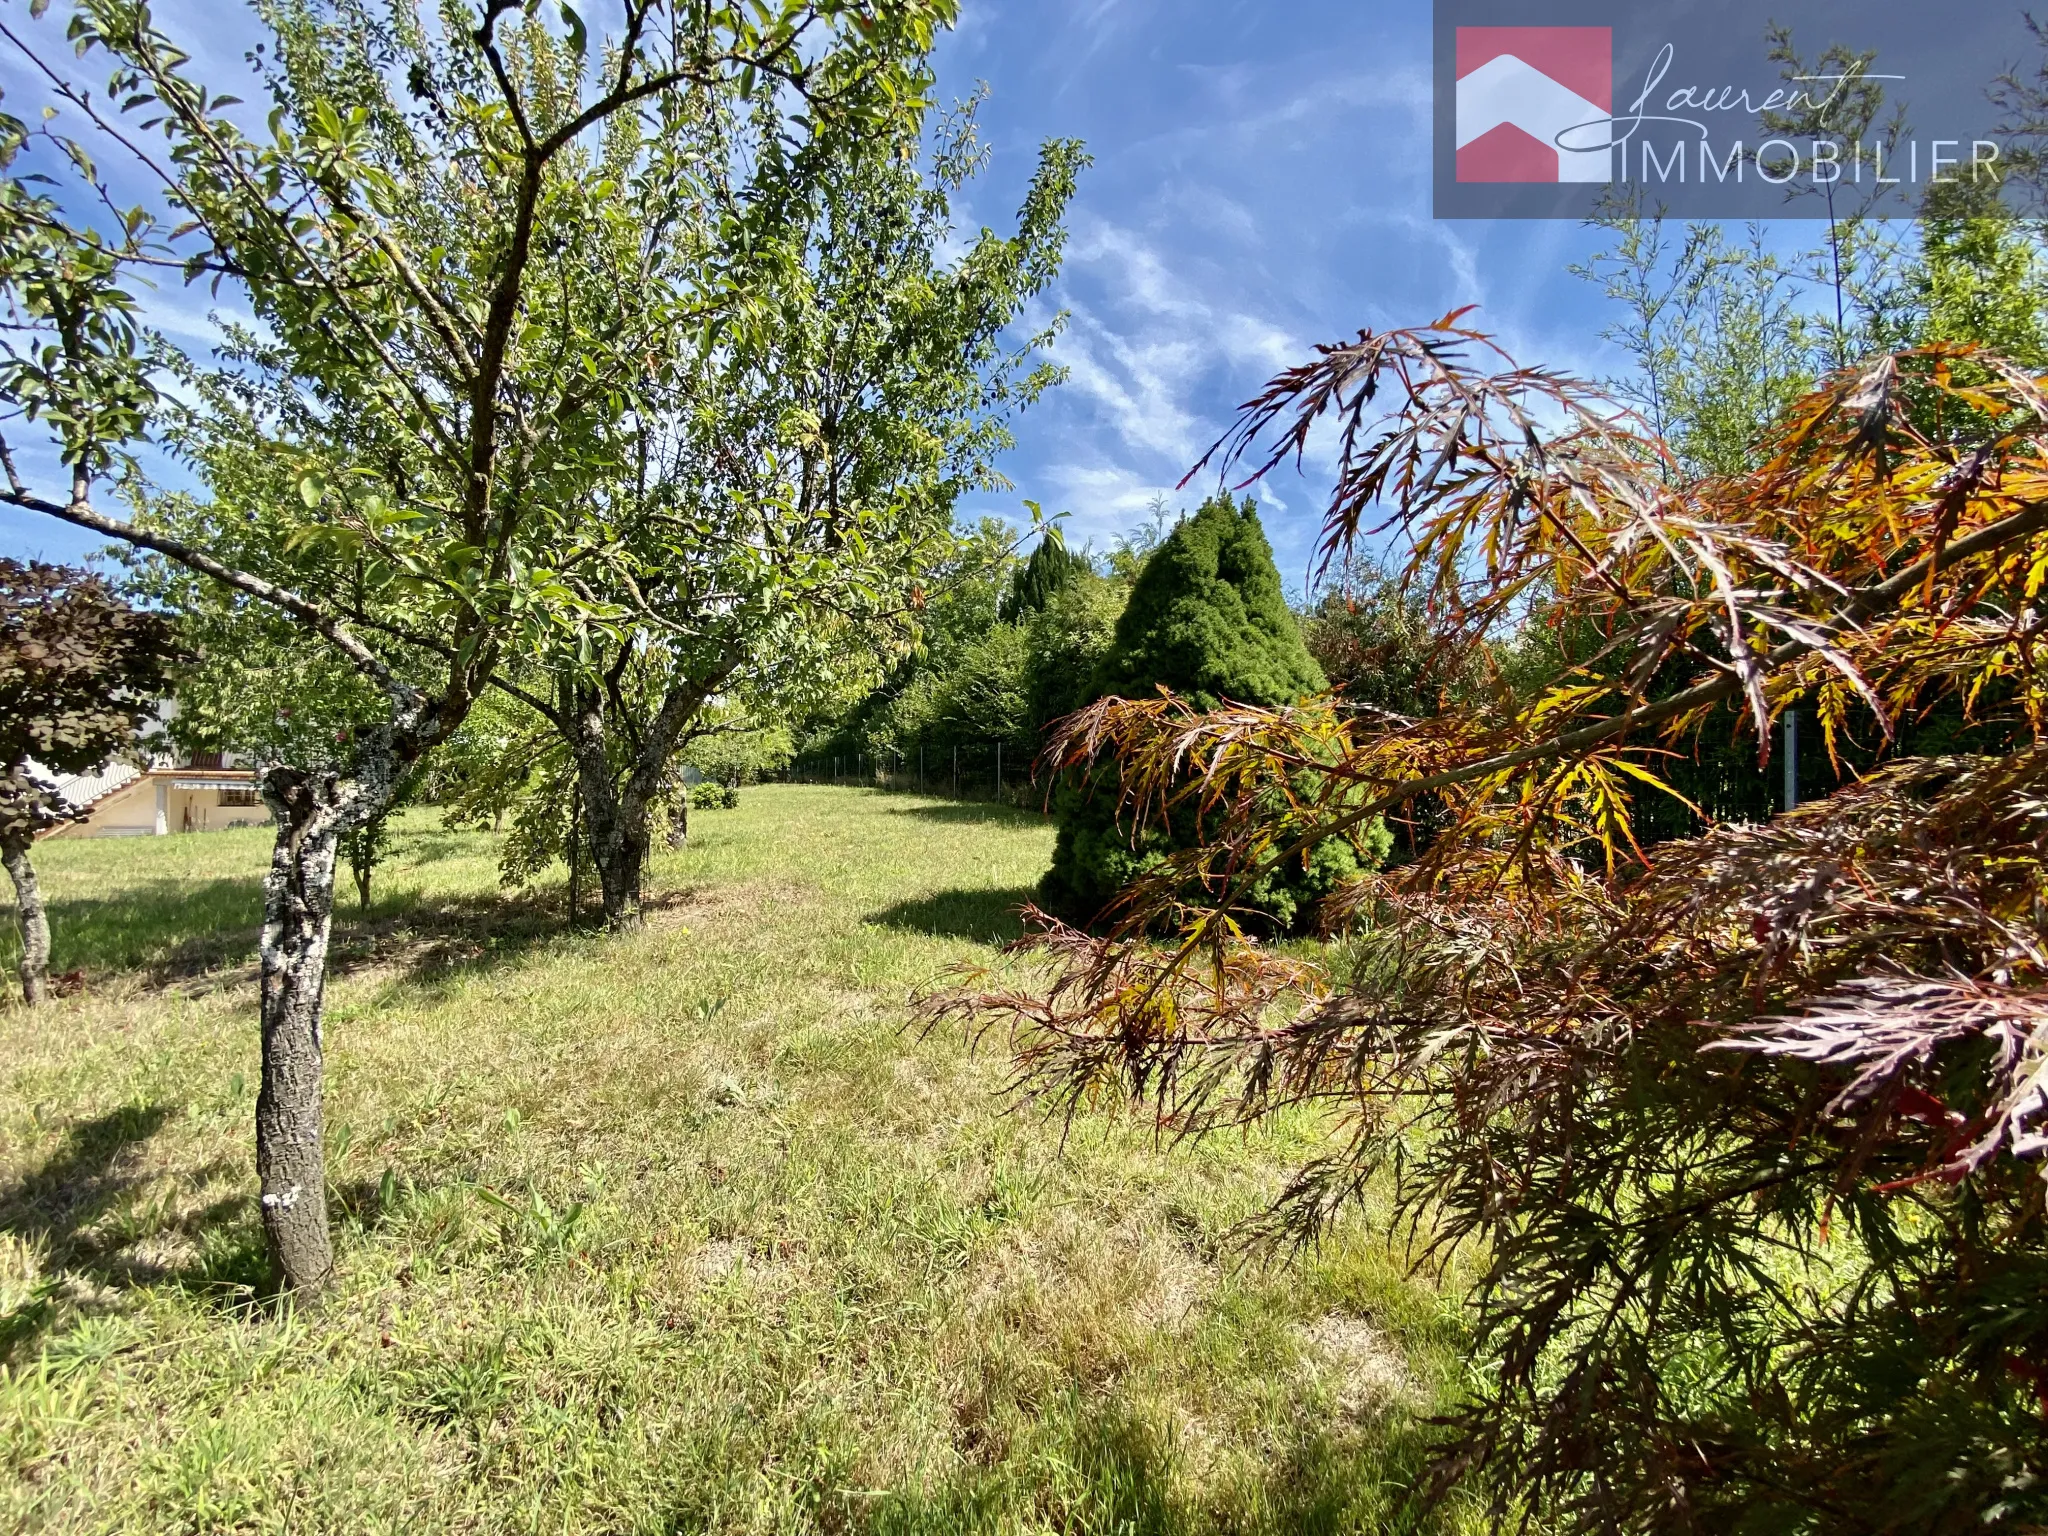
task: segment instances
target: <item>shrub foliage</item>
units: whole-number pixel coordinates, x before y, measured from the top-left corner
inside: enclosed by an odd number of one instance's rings
[[[1305,647],[1296,619],[1289,608],[1254,504],[1220,493],[1179,524],[1146,562],[1117,626],[1114,646],[1096,675],[1097,694],[1149,699],[1162,685],[1207,710],[1226,700],[1279,707],[1324,690],[1327,681]]]
[[[1666,445],[1591,387],[1511,363],[1453,316],[1420,331],[1364,335],[1273,381],[1227,446],[1236,455],[1273,432],[1277,459],[1333,411],[1345,445],[1324,547],[1336,559],[1367,533],[1407,545],[1404,585],[1448,645],[1475,658],[1512,640],[1530,616],[1606,634],[1603,651],[1534,693],[1474,689],[1409,722],[1313,703],[1269,709],[1175,698],[1105,699],[1067,723],[1060,761],[1117,775],[1124,814],[1143,825],[1200,823],[1203,837],[1143,873],[1114,932],[1093,937],[1045,920],[1030,941],[1059,967],[1042,989],[983,974],[926,1001],[932,1014],[1010,1027],[1028,1082],[1069,1107],[1120,1089],[1186,1131],[1246,1123],[1298,1102],[1328,1105],[1351,1129],[1342,1152],[1302,1168],[1269,1218],[1273,1231],[1305,1238],[1381,1177],[1429,1251],[1470,1243],[1485,1266],[1469,1302],[1478,1351],[1463,1408],[1448,1421],[1434,1487],[1476,1476],[1500,1518],[1577,1531],[1951,1531],[2035,1528],[2048,1518],[2048,812],[2034,596],[2048,567],[2048,381],[1990,353],[1943,343],[1832,376],[1793,409],[1752,473],[1689,480]],[[1632,814],[1671,752],[1732,721],[1763,760],[1782,711],[1801,706],[1834,748],[1859,712],[1883,731],[1945,701],[1978,713],[1998,700],[2016,737],[2008,752],[1896,758],[1835,795],[1761,825],[1728,825],[1640,854]],[[1367,930],[1338,972],[1244,942],[1232,910],[1240,892],[1330,834],[1427,796],[1442,814],[1427,850],[1348,894]]]
[[[1093,697],[1156,698],[1162,688],[1206,710],[1230,701],[1283,708],[1327,687],[1289,608],[1254,505],[1220,493],[1179,524],[1145,563],[1115,628],[1113,644],[1094,672]],[[1177,850],[1200,842],[1200,812],[1141,826],[1119,815],[1118,795],[1095,776],[1077,771],[1055,790],[1059,829],[1052,866],[1040,887],[1044,907],[1080,922],[1090,921],[1128,885]],[[1306,924],[1321,899],[1356,877],[1361,866],[1353,837],[1326,837],[1251,881],[1235,896],[1239,919],[1262,929],[1294,930]],[[1361,839],[1375,861],[1386,853],[1387,835],[1376,822]],[[1285,777],[1268,787],[1282,801],[1295,791]]]
[[[1085,555],[1068,551],[1062,539],[1049,532],[1025,562],[1012,572],[1010,584],[1000,604],[999,619],[1005,623],[1018,623],[1045,609],[1060,592],[1092,572],[1091,563]]]

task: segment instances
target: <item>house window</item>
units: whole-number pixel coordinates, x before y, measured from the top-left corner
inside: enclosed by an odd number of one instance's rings
[[[239,807],[254,807],[261,804],[260,794],[254,788],[224,787],[218,791],[218,805],[224,808]]]

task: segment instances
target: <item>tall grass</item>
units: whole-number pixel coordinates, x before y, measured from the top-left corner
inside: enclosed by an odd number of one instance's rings
[[[620,941],[565,927],[559,886],[510,895],[495,885],[495,839],[408,817],[370,913],[339,922],[328,1018],[330,1175],[343,1273],[323,1312],[296,1316],[265,1299],[249,1157],[257,1049],[251,959],[267,837],[260,831],[41,846],[60,971],[83,970],[85,991],[38,1013],[0,1013],[0,1528],[71,1531],[1329,1532],[1415,1528],[1403,1505],[1429,1412],[1461,1371],[1456,1313],[1361,1221],[1319,1252],[1288,1262],[1239,1259],[1226,1238],[1323,1133],[1308,1121],[1178,1150],[1111,1105],[1063,1129],[1002,1096],[1003,1062],[904,1028],[908,988],[1014,930],[1013,908],[1048,860],[1050,832],[1038,817],[851,790],[785,785],[745,792],[740,810],[694,817],[692,845],[657,864],[658,902],[646,932]]]

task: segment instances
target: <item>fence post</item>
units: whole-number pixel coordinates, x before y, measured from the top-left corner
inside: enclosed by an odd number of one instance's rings
[[[996,743],[995,762],[995,799],[1000,802],[1002,790],[1002,744],[1000,740]]]
[[[925,787],[925,748],[921,741],[919,751],[918,789],[921,794]]]
[[[957,744],[952,748],[952,761],[951,790],[953,798],[959,798],[959,766],[958,762],[959,752]]]
[[[1798,808],[1798,719],[1796,710],[1788,709],[1783,715],[1784,749],[1783,772],[1783,794],[1784,810],[1789,811]]]

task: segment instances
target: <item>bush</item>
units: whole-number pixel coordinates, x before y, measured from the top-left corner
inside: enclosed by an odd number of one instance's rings
[[[1060,568],[1062,578],[1015,622],[998,622],[954,647],[943,666],[919,670],[869,721],[860,744],[870,753],[913,758],[921,747],[942,752],[956,745],[982,751],[999,741],[1018,767],[1034,760],[1044,745],[1045,725],[1093,701],[1093,676],[1110,646],[1124,594],[1120,586],[1094,574],[1078,556]]]
[[[691,810],[723,810],[736,809],[739,802],[738,786],[707,780],[689,786],[687,792],[688,805]]]
[[[1093,681],[1114,643],[1117,623],[1124,608],[1127,594],[1123,585],[1086,571],[1072,576],[1028,619],[1024,683],[1028,714],[1033,726],[1033,750],[1041,749],[1046,726],[1094,701]]]
[[[1026,642],[1024,631],[1015,625],[999,623],[961,649],[954,666],[939,680],[923,739],[933,743],[958,742],[964,744],[1002,740],[1027,749],[1032,735],[1025,692]]]
[[[1204,711],[1227,701],[1267,707],[1290,705],[1327,687],[1323,674],[1309,654],[1287,602],[1253,503],[1235,504],[1227,493],[1214,497],[1167,535],[1140,573],[1083,703],[1111,695],[1145,699],[1164,686]],[[1200,842],[1199,818],[1188,814],[1176,827],[1132,829],[1120,815],[1114,784],[1071,775],[1054,794],[1059,827],[1052,867],[1041,883],[1039,898],[1046,910],[1075,922],[1090,923],[1119,892],[1174,852]],[[1360,848],[1340,837],[1316,845],[1303,862],[1270,874],[1241,896],[1256,925],[1290,933],[1305,927],[1318,901],[1361,873]],[[1391,842],[1382,823],[1374,821],[1359,840],[1369,861],[1383,860]]]
[[[1328,682],[1306,648],[1287,601],[1253,502],[1236,503],[1224,492],[1176,526],[1144,566],[1116,628],[1114,646],[1095,679],[1094,696],[1150,697],[1163,684],[1201,710],[1211,710],[1225,701],[1279,707],[1324,690]]]
[[[719,723],[742,728],[724,729],[691,742],[682,755],[684,763],[701,774],[704,780],[734,788],[759,783],[763,777],[784,770],[794,755],[789,734],[782,726],[756,725],[736,715]]]
[[[1303,640],[1338,695],[1348,703],[1419,719],[1436,713],[1446,691],[1467,685],[1472,667],[1455,668],[1439,649],[1420,603],[1404,591],[1398,579],[1366,561],[1348,561],[1336,588],[1324,591],[1302,621]]]

